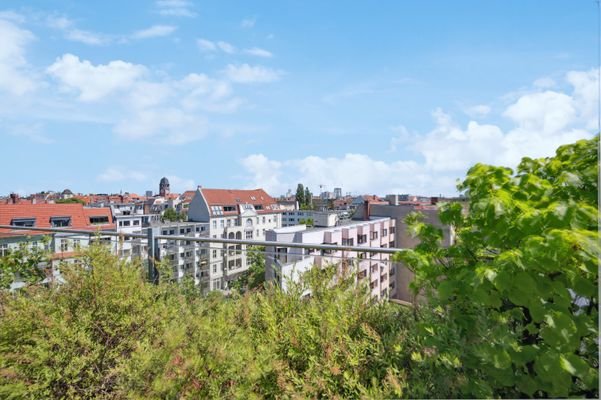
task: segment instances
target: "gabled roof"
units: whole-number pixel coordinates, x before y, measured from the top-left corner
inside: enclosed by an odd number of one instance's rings
[[[281,211],[275,199],[270,196],[262,189],[243,190],[235,189],[214,189],[200,188],[201,191],[208,205],[210,211],[214,215],[211,209],[212,206],[234,206],[236,211],[228,212],[224,212],[223,215],[237,215],[241,212],[239,205],[248,204],[259,205],[263,208],[255,211],[260,214],[272,213]]]
[[[40,228],[51,227],[50,217],[70,217],[71,220],[69,228],[74,229],[95,231],[96,230],[108,230],[115,229],[115,225],[112,221],[112,214],[110,208],[106,207],[100,208],[86,208],[79,204],[0,204],[0,225],[11,225],[12,219],[27,218],[35,218],[35,227]],[[16,236],[38,234],[42,234],[45,232],[37,231],[16,230],[6,229],[0,229],[0,236]],[[89,218],[98,216],[108,217],[109,223],[100,225],[92,225]]]

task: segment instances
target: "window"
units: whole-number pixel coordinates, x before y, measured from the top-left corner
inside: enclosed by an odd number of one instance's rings
[[[31,227],[35,226],[35,218],[15,218],[11,220],[11,225],[15,226],[24,227]]]
[[[223,208],[224,212],[232,212],[236,211],[236,207],[234,206],[224,206]]]
[[[51,227],[67,227],[71,225],[71,218],[67,216],[65,217],[50,217],[50,221]]]
[[[354,239],[352,238],[344,239],[343,237],[342,241],[342,245],[345,246],[354,246]]]
[[[382,232],[382,236],[386,236],[388,235],[388,231],[385,227]]]
[[[217,257],[217,250],[213,250],[212,253],[212,257],[215,258]]]
[[[377,239],[378,237],[378,232],[376,231],[374,231],[370,233],[370,239],[373,240]]]
[[[260,221],[259,217],[256,217],[256,224],[259,224],[260,222]]]
[[[248,241],[249,240],[253,239],[253,232],[251,231],[247,231],[245,237]]]
[[[10,251],[8,247],[8,244],[0,244],[0,257],[3,257],[8,255]]]
[[[255,204],[254,207],[256,210],[262,210],[263,208],[264,207],[260,204]]]
[[[256,199],[256,197],[254,196],[249,197],[251,198],[251,200],[255,201]]]
[[[217,221],[215,220],[211,221],[213,222],[212,225],[213,225],[213,229],[216,229],[217,227]]]
[[[90,224],[94,225],[97,224],[105,224],[109,223],[109,219],[108,216],[91,216],[90,219]]]
[[[169,232],[170,235],[175,235],[175,230],[173,229],[172,228]]]
[[[252,227],[253,223],[251,218],[248,218],[246,221],[246,226],[248,227]]]
[[[123,222],[123,226],[130,226],[131,222],[132,221],[126,220],[124,221]]]
[[[225,222],[222,218],[220,221],[220,228],[224,228],[225,226]]]
[[[216,273],[217,271],[217,264],[214,264],[213,267],[213,273]]]
[[[179,231],[180,234],[184,234],[185,233],[185,229],[181,228]]]
[[[260,236],[260,232],[258,228],[256,231],[256,236],[259,237]]]
[[[165,235],[169,234],[168,233],[168,230],[163,230],[162,234]]]
[[[188,227],[187,229],[186,227],[186,233],[191,233],[192,229],[193,228]]]
[[[396,232],[396,227],[390,227],[390,233],[393,234]]]
[[[227,222],[227,227],[231,227],[232,220],[230,219],[228,219]]]
[[[134,226],[138,226],[140,225],[140,221],[138,220],[134,220],[133,223]]]
[[[68,251],[68,241],[64,239],[62,239],[60,245],[60,250],[61,252],[65,252]]]
[[[358,244],[363,244],[367,242],[367,235],[365,234],[361,235],[359,235],[358,238]]]
[[[223,207],[221,206],[211,206],[211,210],[213,215],[223,215]]]
[[[80,239],[74,239],[73,242],[73,246],[75,250],[79,250],[81,248]]]
[[[264,215],[262,218],[262,223],[265,224],[266,222],[266,218]]]

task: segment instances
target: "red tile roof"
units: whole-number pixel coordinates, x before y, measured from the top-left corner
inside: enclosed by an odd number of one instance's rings
[[[262,189],[243,190],[233,189],[210,189],[202,188],[201,190],[204,197],[208,204],[209,209],[213,206],[234,206],[237,211],[229,212],[224,212],[223,215],[235,215],[239,214],[239,209],[238,205],[249,204],[262,206],[262,210],[255,210],[260,214],[264,214],[277,212],[281,212],[280,208],[275,199],[270,196]]]
[[[35,218],[35,227],[42,228],[51,227],[50,217],[70,217],[72,222],[68,228],[94,231],[115,229],[115,225],[112,221],[112,214],[110,208],[86,208],[79,204],[0,204],[0,225],[10,225],[13,219],[18,218]],[[0,229],[0,234],[4,234],[4,236],[15,236],[41,234],[45,233],[40,231],[33,231]],[[108,217],[109,224],[95,225],[90,224],[90,216],[104,216]]]

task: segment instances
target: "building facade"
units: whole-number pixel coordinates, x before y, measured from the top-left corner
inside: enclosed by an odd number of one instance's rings
[[[208,223],[209,237],[214,238],[240,239],[251,240],[265,240],[266,231],[281,227],[281,211],[276,201],[262,189],[248,190],[210,189],[199,187],[188,208],[188,221]],[[226,245],[212,243],[209,252],[209,290],[227,290],[231,281],[238,278],[240,274],[248,269],[245,245]]]
[[[372,298],[382,300],[396,297],[396,290],[395,269],[393,268],[388,254],[350,251],[329,251],[286,247],[284,243],[288,242],[310,244],[326,244],[386,248],[393,247],[395,235],[395,219],[374,217],[368,220],[354,220],[335,227],[309,229],[303,225],[292,226],[268,231],[266,239],[270,241],[281,242],[282,246],[266,247],[266,279],[276,281],[285,291],[290,281],[298,281],[304,272],[314,267],[319,268],[329,265],[335,265],[341,269],[353,268],[356,275],[357,283],[363,283],[369,286],[369,292]]]

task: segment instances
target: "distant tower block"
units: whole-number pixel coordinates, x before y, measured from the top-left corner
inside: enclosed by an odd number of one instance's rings
[[[337,200],[338,199],[342,197],[342,188],[335,188],[334,191],[334,196]]]
[[[160,180],[159,189],[159,195],[163,197],[167,196],[170,192],[170,185],[168,179],[165,177],[164,177]]]

